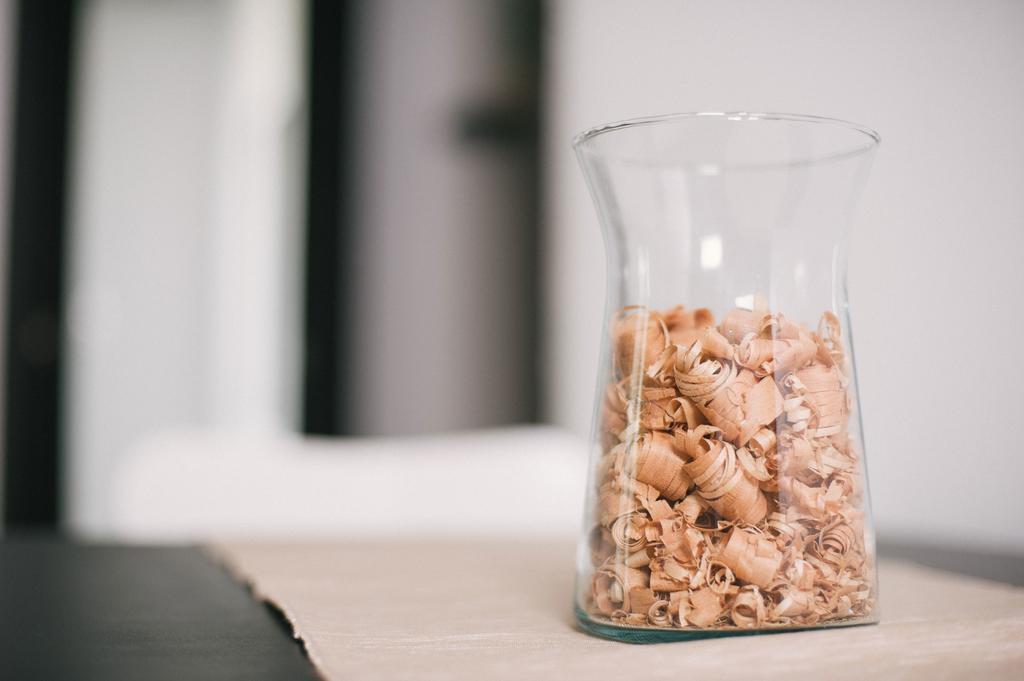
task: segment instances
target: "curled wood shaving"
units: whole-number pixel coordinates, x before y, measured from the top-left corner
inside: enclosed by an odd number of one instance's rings
[[[704,328],[692,329],[674,334],[671,339],[677,346],[686,347],[691,346],[695,343],[700,343],[703,351],[709,357],[721,359],[733,359],[735,352],[734,346],[712,325]]]
[[[845,379],[837,368],[814,364],[796,371],[784,380],[784,384],[792,396],[801,397],[801,406],[806,407],[806,411],[800,410],[794,418],[788,420],[795,422],[806,420],[812,432],[808,434],[812,437],[826,437],[840,433],[845,429],[849,414],[849,397],[846,391]],[[787,403],[795,398],[789,396]]]
[[[777,444],[777,438],[774,430],[770,428],[761,428],[754,433],[748,442],[748,446],[755,456],[762,457],[766,457],[775,451]]]
[[[765,523],[765,529],[775,537],[776,545],[783,549],[790,547],[797,547],[801,548],[806,539],[806,527],[798,521],[790,519],[786,514],[776,512],[769,515]]]
[[[680,395],[699,405],[703,405],[736,379],[737,370],[732,363],[715,360],[702,360],[703,347],[699,340],[689,345],[676,346],[674,373],[675,381]]]
[[[737,444],[741,446],[746,444],[753,435],[762,430],[764,426],[773,423],[783,410],[783,399],[774,380],[771,376],[766,376],[757,382],[748,395],[744,409],[744,418],[740,425],[741,430]]]
[[[645,586],[635,586],[630,589],[629,598],[629,608],[631,612],[644,615],[646,617],[654,603],[658,600],[652,589]]]
[[[672,370],[674,364],[677,351],[677,345],[671,344],[665,347],[655,360],[648,367],[644,378],[651,384],[666,387],[674,387],[674,377]]]
[[[773,477],[768,470],[766,460],[762,457],[755,457],[747,448],[741,448],[737,450],[737,456],[744,471],[748,476],[759,482],[767,482]]]
[[[736,579],[735,575],[727,565],[712,563],[708,573],[707,580],[709,588],[716,593],[723,595],[731,595],[739,590],[734,586]]]
[[[690,624],[699,627],[707,627],[713,624],[719,617],[723,610],[723,598],[708,587],[691,593],[689,597],[690,608],[685,617]]]
[[[648,620],[653,626],[670,627],[673,623],[672,615],[669,609],[671,603],[667,600],[656,600],[650,607],[647,614]]]
[[[719,330],[730,343],[739,344],[743,338],[750,334],[758,334],[767,315],[763,312],[756,312],[739,308],[732,308],[725,316],[719,326]]]
[[[766,428],[762,428],[754,434],[748,442],[747,447],[759,471],[763,470],[767,477],[758,481],[762,490],[770,494],[778,493],[779,459],[777,447],[777,441],[774,431]]]
[[[812,564],[806,560],[796,559],[791,566],[788,576],[791,584],[796,588],[806,591],[811,590],[817,577],[817,574]]]
[[[715,325],[715,318],[713,313],[707,308],[697,308],[694,312],[694,322],[697,327],[707,327]]]
[[[771,423],[782,413],[784,406],[783,398],[773,378],[768,376],[758,380],[754,373],[747,369],[738,369],[735,364],[720,359],[702,359],[704,345],[698,341],[688,346],[678,346],[674,371],[677,388],[682,396],[696,404],[708,422],[721,429],[725,438],[743,446],[757,430]]]
[[[824,520],[838,511],[846,491],[846,483],[841,479],[834,480],[825,487],[812,487],[795,478],[783,477],[780,481],[780,497],[784,497],[789,502],[798,506],[813,518]]]
[[[624,312],[633,312],[620,317],[614,324],[612,333],[616,354],[616,365],[621,375],[628,376],[643,370],[654,361],[667,345],[669,336],[667,327],[661,315],[643,308],[632,308]]]
[[[670,593],[685,590],[689,587],[694,571],[684,567],[671,557],[663,559],[655,559],[650,564],[650,582],[651,588],[660,593]]]
[[[588,543],[590,554],[592,564],[596,566],[602,564],[614,551],[615,547],[608,529],[600,525],[595,525],[592,529],[589,536]]]
[[[623,611],[618,611],[617,613],[613,613],[613,619],[620,619],[624,624],[633,626],[646,624],[647,620],[647,616],[642,613],[631,613]]]
[[[848,555],[854,548],[856,544],[856,533],[848,523],[842,523],[828,529],[821,534],[818,545],[818,555],[827,563],[837,568],[842,568]]]
[[[772,362],[776,354],[777,349],[785,348],[785,341],[777,341],[773,339],[757,337],[754,333],[750,333],[741,341],[735,354],[737,363],[761,375],[772,373],[765,368]]]
[[[767,609],[761,593],[757,586],[749,585],[740,589],[733,601],[731,611],[731,618],[736,625],[741,628],[755,628],[761,626],[767,615]]]
[[[629,457],[625,465],[635,472],[635,478],[659,491],[666,499],[675,500],[683,498],[691,485],[691,479],[684,470],[684,463],[674,450],[671,436],[660,432],[652,432],[644,435],[632,450],[633,456]]]
[[[664,561],[663,566],[664,573],[672,579],[680,583],[685,583],[692,582],[695,575],[695,571],[678,562],[674,558],[670,557]]]
[[[861,459],[848,427],[852,402],[847,374],[850,368],[838,316],[826,311],[813,331],[781,314],[769,312],[761,298],[756,310],[731,309],[717,326],[710,310],[676,307],[661,313],[641,307],[624,309],[613,325],[614,375],[602,395],[598,433],[603,452],[596,465],[595,527],[589,532],[588,547],[593,570],[587,603],[592,615],[621,626],[708,629],[750,629],[810,626],[869,615],[874,607],[874,566],[865,540]]]
[[[691,525],[695,525],[699,516],[703,513],[706,508],[706,503],[702,503],[698,495],[690,494],[678,504],[675,509],[682,517],[687,524]]]
[[[830,311],[825,311],[819,323],[816,338],[819,350],[818,357],[822,363],[828,366],[844,367],[845,362],[845,350],[841,340],[840,324],[837,316]]]
[[[683,439],[685,455],[691,459],[684,467],[685,472],[692,480],[702,498],[719,514],[725,518],[755,524],[761,521],[767,513],[767,500],[759,488],[755,480],[747,476],[737,460],[736,449],[731,443],[713,437],[718,430],[703,426],[687,433]]]
[[[647,587],[649,583],[649,576],[646,571],[629,567],[623,564],[606,564],[595,573],[595,599],[602,613],[609,614],[618,609],[630,610],[630,595],[636,587]]]
[[[717,558],[723,564],[730,567],[736,575],[748,583],[765,588],[769,587],[776,577],[782,562],[782,554],[771,539],[755,532],[737,527],[732,530],[725,540],[725,545],[719,552]]]
[[[653,557],[653,552],[648,548],[643,548],[627,556],[624,562],[629,567],[637,568],[648,567]]]
[[[611,526],[610,535],[616,546],[628,552],[634,552],[646,546],[647,539],[644,531],[648,518],[642,514],[634,512],[619,516]]]
[[[674,403],[675,424],[690,429],[706,424],[706,420],[703,415],[691,401],[684,397],[677,397]]]
[[[802,335],[795,339],[760,338],[750,334],[740,344],[736,353],[737,362],[760,376],[775,374],[780,375],[805,364],[818,353],[818,346],[810,335]]]
[[[787,340],[796,340],[802,338],[810,338],[810,335],[804,327],[794,322],[782,314],[767,314],[762,320],[759,330],[759,334],[763,337],[772,337]]]
[[[621,515],[632,513],[641,507],[635,495],[617,485],[612,480],[602,485],[599,491],[599,521],[603,526],[608,527]]]
[[[695,327],[694,313],[690,310],[688,310],[682,305],[678,305],[663,312],[663,318],[671,336],[672,333],[679,331],[684,331]]]
[[[622,382],[608,385],[605,390],[603,403],[601,420],[604,431],[617,437],[627,427],[626,409],[627,411],[626,389]]]
[[[733,371],[729,379],[699,407],[709,422],[722,430],[725,438],[729,440],[735,440],[740,438],[741,428],[745,419],[744,410],[748,395],[755,384],[756,379],[752,372],[745,370],[735,372],[735,367],[731,367]]]
[[[651,387],[643,389],[639,416],[640,428],[651,430],[670,430],[677,426],[692,427],[705,423],[704,417],[691,401],[678,395],[674,387]],[[609,421],[613,426],[618,425],[618,421]],[[656,376],[655,381],[661,379]]]
[[[702,533],[693,527],[689,527],[681,520],[662,520],[661,525],[660,540],[664,547],[665,551],[682,564],[693,564],[707,547],[706,539]]]
[[[641,394],[640,421],[641,427],[651,430],[670,430],[676,423],[676,413],[678,409],[676,392],[670,388],[654,386],[643,389]]]
[[[654,500],[644,499],[640,499],[641,503],[650,516],[651,520],[656,521],[673,517],[675,514],[674,510],[667,500],[658,498]]]
[[[681,626],[685,626],[685,614],[689,609],[689,596],[688,592],[679,591],[669,594],[669,612]]]
[[[814,593],[809,590],[802,591],[791,587],[784,587],[780,593],[780,600],[771,610],[771,619],[791,618],[810,613],[814,611]]]

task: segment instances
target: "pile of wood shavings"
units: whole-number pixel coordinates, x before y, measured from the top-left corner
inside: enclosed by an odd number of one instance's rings
[[[874,561],[865,544],[862,466],[848,427],[851,409],[847,362],[837,317],[827,311],[814,332],[777,314],[733,308],[718,325],[708,309],[687,310],[680,306],[661,314],[644,309],[625,309],[613,328],[615,378],[606,389],[600,423],[603,455],[598,466],[596,516],[589,543],[594,569],[586,605],[593,618],[624,626],[702,629],[802,627],[867,617],[874,608]]]

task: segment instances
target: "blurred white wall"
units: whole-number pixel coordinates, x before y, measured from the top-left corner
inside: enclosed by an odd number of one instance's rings
[[[1001,0],[968,3],[947,1],[725,2],[562,0],[554,2],[546,50],[549,57],[547,155],[550,167],[545,241],[547,292],[546,392],[550,419],[582,433],[590,426],[604,290],[604,258],[596,218],[568,143],[573,134],[593,125],[636,116],[683,111],[783,111],[842,117],[874,127],[883,137],[851,247],[849,283],[875,517],[880,533],[952,544],[1024,550],[1024,495],[1018,491],[1024,472],[1017,429],[1024,406],[1024,362],[1018,361],[1024,273],[1019,261],[1024,245],[1024,129],[1019,120],[1024,107],[1024,3]]]
[[[93,0],[83,3],[79,27],[71,177],[69,303],[65,494],[69,527],[92,537],[107,532],[111,474],[132,445],[152,432],[180,426],[213,425],[268,432],[292,429],[297,419],[301,196],[304,141],[304,17],[302,4],[291,0],[159,1]]]

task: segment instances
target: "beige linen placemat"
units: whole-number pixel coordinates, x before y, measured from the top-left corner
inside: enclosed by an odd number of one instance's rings
[[[1024,589],[882,560],[880,567],[882,624],[874,626],[636,646],[598,639],[577,631],[572,618],[573,547],[565,543],[428,543],[285,545],[221,544],[210,548],[229,570],[284,613],[320,673],[328,679],[546,679],[715,681],[887,679],[1024,679]]]

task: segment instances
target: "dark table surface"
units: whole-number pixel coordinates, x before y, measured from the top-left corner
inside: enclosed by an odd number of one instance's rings
[[[209,679],[249,681],[318,679],[298,642],[292,638],[286,625],[199,549],[194,547],[87,546],[52,540],[8,540],[0,543],[0,679],[15,681],[45,679],[157,680],[196,681]]]
[[[0,541],[0,679],[16,681],[43,679],[163,680],[297,680],[318,678],[313,668],[280,616],[256,599],[197,547],[87,546],[59,540],[32,538]],[[953,551],[899,542],[882,542],[879,554],[983,578],[1024,585],[1024,557]]]

